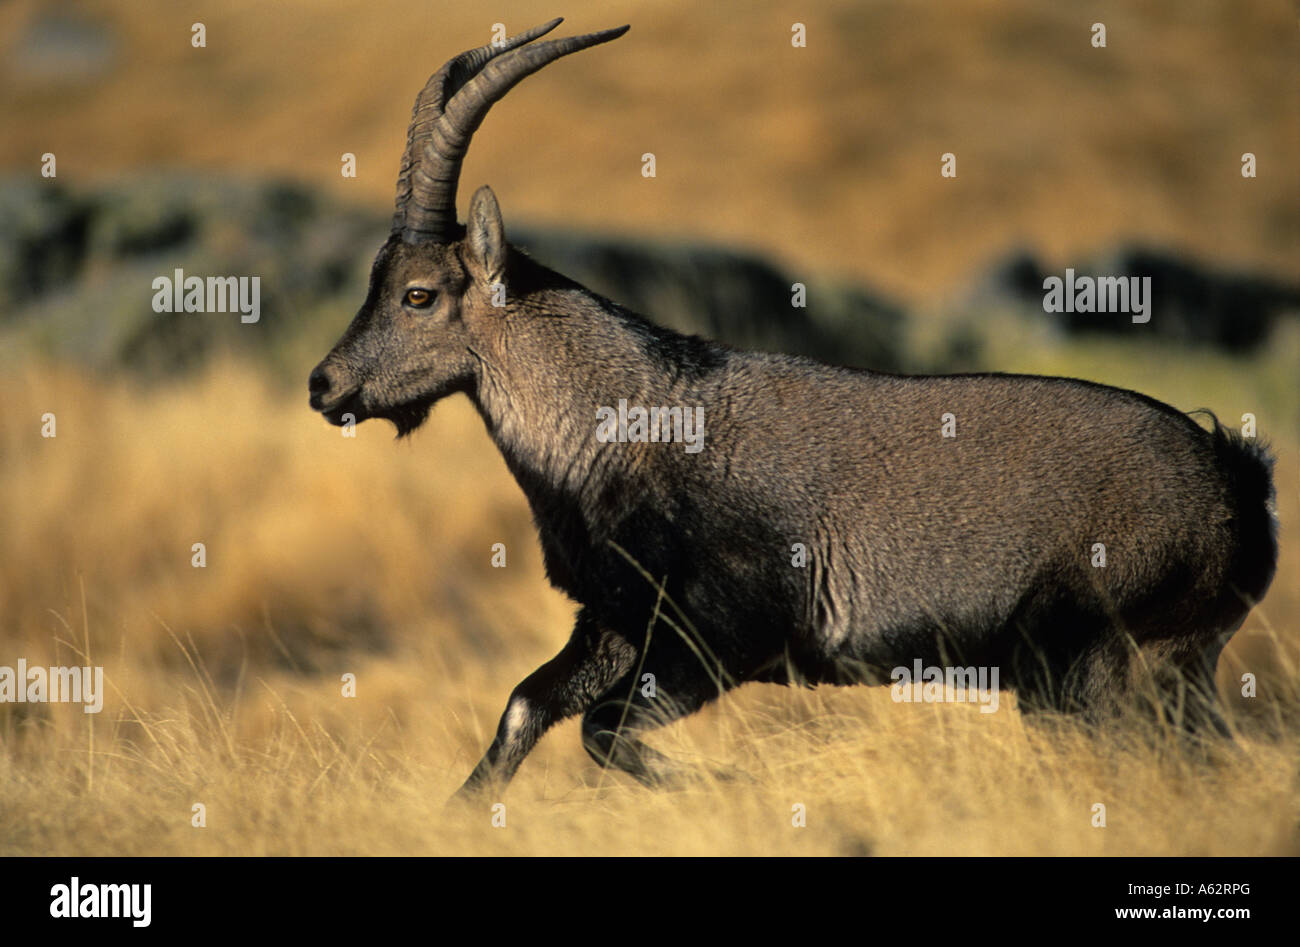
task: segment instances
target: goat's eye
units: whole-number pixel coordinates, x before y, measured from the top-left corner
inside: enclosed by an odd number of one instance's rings
[[[424,308],[431,304],[433,295],[430,291],[423,289],[409,289],[406,293],[404,299],[405,304],[414,308]]]

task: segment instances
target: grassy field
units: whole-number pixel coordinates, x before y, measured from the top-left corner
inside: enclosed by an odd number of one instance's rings
[[[489,117],[466,164],[463,193],[490,182],[511,220],[755,247],[792,268],[865,280],[906,302],[917,357],[963,330],[978,333],[981,368],[1067,374],[1135,388],[1185,409],[1211,407],[1230,425],[1251,411],[1275,450],[1282,554],[1273,588],[1229,645],[1217,673],[1237,743],[1188,753],[1169,734],[1132,720],[1094,741],[1070,725],[1027,728],[1010,698],[991,716],[964,704],[896,705],[885,688],[795,690],[755,684],[647,739],[674,757],[734,768],[745,778],[653,793],[593,766],[571,720],[544,737],[505,796],[506,820],[441,808],[485,750],[511,688],[566,641],[575,607],[547,585],[525,502],[467,402],[439,404],[426,428],[399,443],[377,422],[347,439],[306,408],[306,373],[351,313],[340,310],[265,360],[226,358],[164,382],[8,353],[0,324],[0,663],[105,665],[108,694],[99,716],[72,705],[0,705],[0,854],[1180,854],[1300,854],[1300,325],[1285,322],[1263,352],[1250,358],[1127,340],[1061,342],[1041,321],[954,304],[986,261],[1025,245],[1054,267],[1132,238],[1293,280],[1300,246],[1300,125],[1293,6],[1283,2],[964,3],[759,2],[734,10],[680,0],[566,3],[566,33],[632,22],[629,36],[524,84]],[[59,184],[75,188],[176,169],[202,175],[285,175],[334,198],[387,208],[412,97],[432,69],[503,21],[514,31],[557,15],[552,7],[510,0],[482,13],[472,5],[404,0],[361,12],[355,3],[68,3],[58,8],[103,56],[89,74],[43,72],[40,2],[0,4],[0,95],[8,108],[0,170],[36,176],[41,153],[58,154]],[[1088,26],[1101,19],[1110,32],[1106,51],[1088,46]],[[810,49],[790,49],[793,21],[808,23]],[[939,154],[958,154],[958,179],[938,177]],[[80,288],[128,280],[135,275],[94,271]],[[1257,180],[1239,176],[1243,151],[1260,155]],[[207,22],[208,48],[188,45],[192,22]],[[357,155],[359,177],[339,177],[340,153]],[[639,176],[644,151],[658,153],[658,178]],[[1240,696],[1241,674],[1257,675],[1258,696]],[[39,436],[44,413],[57,415],[57,438]],[[495,542],[507,545],[508,567],[490,567]],[[356,675],[356,697],[343,697],[342,675]],[[201,541],[207,566],[190,565]]]
[[[1300,541],[1288,530],[1274,590],[1234,639],[1220,665],[1219,682],[1239,732],[1239,752],[1183,753],[1169,737],[1132,724],[1095,743],[1067,725],[1056,732],[1027,728],[1008,700],[991,716],[967,705],[895,705],[884,688],[796,690],[753,684],[651,739],[680,758],[732,766],[749,778],[657,794],[598,771],[581,750],[575,721],[557,727],[526,762],[507,795],[507,827],[440,807],[484,750],[511,686],[557,650],[567,636],[573,608],[546,585],[523,499],[465,401],[440,405],[425,431],[397,443],[386,426],[364,425],[348,440],[242,363],[228,363],[162,390],[89,380],[53,366],[33,367],[0,383],[6,410],[0,423],[4,641],[32,663],[101,663],[108,667],[105,711],[89,717],[73,705],[0,707],[0,853],[544,853],[1300,853],[1300,675],[1295,624]],[[1296,521],[1296,442],[1284,435],[1295,415],[1267,401],[1300,350],[1293,336],[1245,377],[1219,356],[1199,359],[1194,390],[1229,416],[1249,407],[1277,420],[1281,519]],[[1104,346],[1077,351],[1073,365],[1178,401],[1188,375]],[[56,411],[58,438],[34,438],[30,418]],[[1244,671],[1258,674],[1259,697],[1236,697]],[[493,542],[507,544],[508,568],[489,567]],[[207,544],[207,567],[191,567],[193,542]],[[1091,806],[1106,804],[1108,828],[1091,827]],[[357,674],[357,697],[342,697],[341,675]],[[207,807],[206,829],[189,824],[195,802]],[[807,828],[790,825],[796,803],[807,806]],[[1012,368],[1068,370],[1068,364],[1018,364]]]

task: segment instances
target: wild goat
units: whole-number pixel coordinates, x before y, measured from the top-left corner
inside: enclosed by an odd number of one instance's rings
[[[556,20],[498,44],[462,53],[434,74],[416,100],[400,171],[392,233],[374,261],[367,298],[346,333],[310,375],[310,404],[330,421],[386,417],[403,437],[421,424],[435,402],[457,391],[469,396],[531,505],[550,581],[581,604],[571,638],[559,654],[516,686],[485,756],[461,789],[461,796],[504,785],[550,725],[581,713],[583,744],[594,759],[656,786],[677,771],[637,733],[694,711],[741,682],[822,683],[879,682],[896,665],[996,666],[1024,707],[1057,709],[1104,722],[1153,683],[1180,701],[1177,719],[1223,725],[1212,705],[1219,651],[1269,585],[1277,558],[1268,452],[1218,424],[1208,431],[1174,408],[1134,392],[1073,379],[995,374],[912,377],[832,367],[808,359],[746,352],[663,329],[551,271],[507,243],[496,196],[485,186],[472,196],[467,227],[457,222],[455,194],[466,147],[491,106],[523,78],[566,54],[615,39],[628,27],[527,45],[560,22]],[[688,424],[703,419],[701,451],[673,442],[678,414],[646,434],[645,417],[626,406],[680,407]]]

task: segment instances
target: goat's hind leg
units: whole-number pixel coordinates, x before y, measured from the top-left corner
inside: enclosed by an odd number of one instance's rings
[[[1012,672],[1007,682],[1016,690],[1021,712],[1031,724],[1048,726],[1073,718],[1081,721],[1094,732],[1105,727],[1132,708],[1134,697],[1132,666],[1132,646],[1119,636],[1104,636],[1099,632],[1092,642],[1076,650],[1061,649],[1050,654],[1031,646],[1024,646],[1012,657]]]
[[[1218,735],[1230,736],[1219,709],[1214,673],[1219,647],[1209,651],[1164,639],[1137,646],[1125,636],[1116,633],[1085,652],[1065,677],[1064,699],[1068,710],[1078,711],[1087,724],[1099,729],[1135,712],[1152,720],[1169,722],[1184,734],[1198,736],[1208,729]]]
[[[1161,713],[1168,722],[1190,737],[1214,736],[1229,740],[1234,739],[1223,715],[1215,677],[1218,659],[1228,636],[1216,636],[1210,643],[1190,648],[1165,662],[1154,674]]]

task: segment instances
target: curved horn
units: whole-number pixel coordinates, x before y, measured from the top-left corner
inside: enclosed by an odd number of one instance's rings
[[[448,101],[495,56],[514,49],[550,31],[562,22],[562,18],[556,18],[547,23],[507,39],[500,47],[489,44],[460,54],[447,62],[431,76],[415,100],[398,178],[393,233],[405,230],[406,211],[411,195],[411,174],[417,162],[421,145],[428,137],[435,122],[443,114],[444,104]]]
[[[418,100],[399,183],[399,209],[393,224],[407,243],[446,242],[459,238],[462,230],[457,219],[455,200],[461,165],[471,138],[492,105],[524,78],[565,55],[618,38],[628,30],[628,26],[517,48],[555,27],[559,19],[510,39],[500,48],[488,46],[466,53],[447,64],[432,78]],[[427,108],[437,108],[440,114],[420,120],[421,101],[433,86]],[[492,58],[508,49],[515,50],[500,58]],[[434,81],[445,74],[443,82]]]

